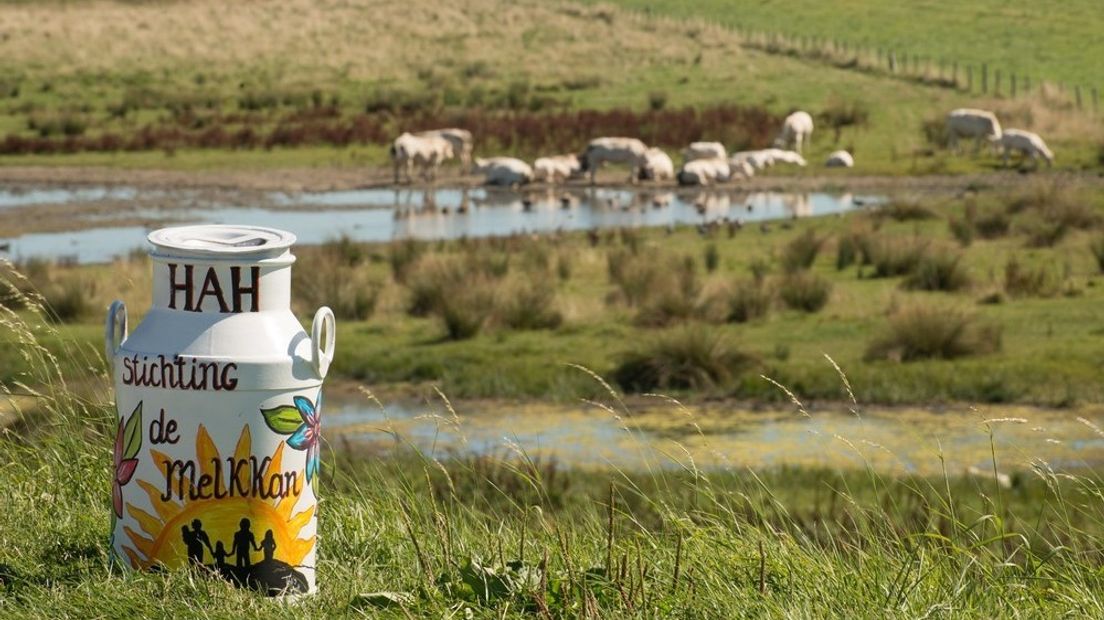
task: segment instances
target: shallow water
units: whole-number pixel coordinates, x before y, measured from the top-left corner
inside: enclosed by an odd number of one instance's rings
[[[882,200],[879,196],[819,193],[747,192],[734,190],[668,191],[595,188],[526,192],[484,189],[370,189],[304,193],[269,193],[246,198],[184,190],[151,190],[123,187],[71,189],[47,188],[0,191],[0,209],[27,209],[43,205],[67,205],[73,208],[72,231],[28,234],[0,239],[0,249],[14,259],[38,258],[63,259],[80,263],[106,262],[143,246],[149,230],[164,225],[202,222],[263,225],[293,231],[301,243],[316,244],[345,235],[355,240],[377,242],[408,238],[449,239],[620,227],[655,227],[695,225],[716,221],[752,222],[843,213]],[[132,225],[136,218],[147,225]]]
[[[991,437],[1000,471],[1024,471],[1041,462],[1061,471],[1104,464],[1104,438],[1076,418],[1085,417],[1099,425],[1104,419],[1104,412],[1079,412],[1003,406],[989,410],[952,410],[900,409],[852,412],[844,408],[815,412],[807,417],[793,410],[758,412],[723,406],[684,408],[670,404],[609,411],[592,405],[569,406],[460,403],[455,418],[442,403],[391,403],[382,408],[364,400],[329,400],[324,415],[327,438],[367,450],[383,452],[398,447],[413,447],[438,457],[470,454],[517,455],[554,459],[569,467],[613,467],[627,469],[658,469],[693,466],[703,469],[790,466],[842,468],[872,468],[882,472],[939,475],[944,468],[954,476],[971,467],[992,471]]]

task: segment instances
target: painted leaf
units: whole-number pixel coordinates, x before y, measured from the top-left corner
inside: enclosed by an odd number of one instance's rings
[[[123,432],[125,438],[124,442],[123,459],[129,459],[136,458],[141,447],[143,430],[142,419],[142,404],[140,401],[126,423]]]
[[[120,485],[126,485],[134,475],[138,463],[138,459],[126,459],[121,462],[116,473],[116,479]]]
[[[284,405],[269,409],[260,409],[266,422],[270,429],[277,433],[287,435],[294,433],[299,427],[303,421],[298,409],[294,406]]]

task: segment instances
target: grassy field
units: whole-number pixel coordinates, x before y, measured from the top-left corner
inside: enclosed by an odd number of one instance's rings
[[[709,472],[688,465],[644,471],[579,471],[521,455],[507,458],[456,456],[439,460],[399,444],[395,452],[371,454],[325,450],[321,476],[319,594],[289,606],[234,588],[196,571],[127,574],[112,560],[106,540],[110,514],[111,434],[116,424],[100,363],[60,372],[38,338],[54,329],[35,315],[0,311],[4,328],[18,334],[39,386],[34,415],[5,420],[0,432],[0,484],[5,490],[5,510],[0,513],[0,616],[27,618],[112,617],[304,617],[645,618],[824,617],[886,618],[1095,617],[1102,613],[1099,538],[1104,532],[1100,514],[1101,482],[1092,473],[1055,470],[1045,463],[1005,481],[997,473],[1005,455],[992,452],[992,475],[883,478],[875,472],[787,469]],[[85,359],[84,345],[67,339],[54,353]],[[616,412],[625,407],[614,394],[599,399]],[[70,386],[91,383],[101,386],[78,397]],[[986,421],[988,433],[998,433],[1003,420]],[[1088,426],[1085,437],[1102,431]]]
[[[437,386],[455,398],[536,398],[566,401],[596,394],[600,387],[572,364],[587,367],[629,392],[662,390],[697,398],[728,397],[758,401],[787,399],[763,374],[810,400],[841,401],[849,398],[836,370],[823,356],[828,353],[847,373],[858,399],[868,403],[1011,402],[1058,406],[1104,402],[1098,380],[1102,257],[1101,204],[1094,187],[1040,179],[1014,190],[989,189],[959,197],[900,200],[878,210],[759,226],[638,230],[457,242],[365,245],[342,241],[297,249],[294,297],[300,317],[327,303],[339,312],[341,336],[335,373],[374,386]],[[66,322],[61,332],[94,347],[100,336],[101,307],[121,296],[136,313],[149,305],[149,265],[140,257],[110,265],[70,268],[33,263],[26,266],[32,280]],[[7,348],[2,379],[17,380],[23,367],[14,348]]]
[[[869,117],[865,124],[844,129],[838,142],[825,128],[815,135],[812,162],[841,146],[853,150],[859,163],[855,173],[917,174],[987,170],[993,161],[951,157],[929,144],[920,126],[959,105],[995,108],[1007,125],[1035,129],[1048,139],[1062,168],[1096,168],[1102,131],[1093,116],[1068,109],[1068,101],[991,98],[744,48],[738,36],[723,28],[644,15],[612,6],[479,0],[456,9],[419,1],[395,5],[299,0],[290,4],[251,3],[226,14],[215,2],[141,4],[101,2],[0,5],[7,36],[0,43],[0,97],[0,164],[136,166],[178,168],[383,164],[385,141],[404,129],[459,121],[474,127],[481,154],[506,150],[533,157],[540,148],[491,139],[493,127],[564,110],[648,109],[742,105],[781,115],[798,106],[817,114],[856,105]],[[703,128],[698,138],[727,140],[732,148],[762,146],[763,140],[731,135],[721,125]],[[268,147],[303,146],[271,154]],[[671,150],[685,145],[660,143]]]
[[[613,0],[612,4],[629,7],[652,14],[705,18],[743,29],[792,36],[825,38],[867,48],[896,49],[899,55],[918,54],[926,58],[979,66],[988,62],[993,70],[1002,69],[1007,77],[1012,72],[1033,77],[1035,86],[1045,80],[1082,85],[1086,88],[1104,86],[1104,69],[1088,60],[1104,53],[1101,41],[1095,34],[1101,27],[1101,17],[1094,3],[1084,0],[1063,4],[1063,11],[1055,12],[1045,5],[1024,0],[1011,1],[983,0],[962,4],[944,0],[910,3],[893,3],[850,0],[828,4],[809,0],[784,0],[780,2],[735,4],[724,0],[708,0],[676,4],[646,0]]]

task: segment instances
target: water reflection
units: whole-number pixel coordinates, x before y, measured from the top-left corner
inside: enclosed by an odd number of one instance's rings
[[[726,222],[737,226],[745,222],[816,216],[844,212],[882,200],[878,196],[820,193],[752,192],[730,189],[667,190],[663,189],[618,189],[581,187],[561,189],[514,190],[485,188],[399,189],[373,189],[302,193],[271,193],[257,196],[251,205],[236,204],[224,195],[127,188],[70,190],[53,188],[0,193],[0,204],[14,210],[49,201],[71,201],[73,231],[29,234],[0,241],[12,258],[64,258],[84,263],[103,262],[143,246],[147,227],[112,223],[126,217],[152,222],[148,228],[158,227],[161,222],[259,224],[294,231],[301,243],[315,244],[344,235],[359,241],[376,242],[407,238],[434,240],[624,227],[668,227]]]

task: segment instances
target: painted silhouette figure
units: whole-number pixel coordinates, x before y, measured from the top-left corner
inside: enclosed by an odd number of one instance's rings
[[[251,559],[250,554],[252,550],[261,550],[257,547],[254,536],[250,529],[251,523],[249,519],[243,518],[240,522],[240,529],[233,535],[232,549],[232,553],[235,557],[235,567],[248,569],[251,565]]]
[[[191,524],[193,529],[189,530],[187,526],[182,526],[182,537],[186,547],[187,555],[190,561],[198,565],[202,565],[204,557],[204,548],[213,552],[208,534],[202,528],[202,522],[198,519],[194,519]]]
[[[221,541],[218,541],[212,553],[216,565],[219,569],[226,567],[226,559],[233,554],[226,551],[225,547]]]
[[[273,560],[276,543],[273,535],[273,531],[269,528],[259,546],[264,553],[264,557],[265,561],[269,561]]]

